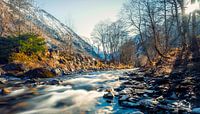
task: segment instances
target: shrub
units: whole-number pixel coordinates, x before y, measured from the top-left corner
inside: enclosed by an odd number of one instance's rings
[[[4,38],[1,37],[0,40],[0,63],[5,63],[9,62],[9,58],[11,58],[15,60],[22,57],[22,59],[28,59],[28,56],[33,55],[37,55],[42,52],[46,52],[44,51],[47,50],[46,44],[44,38],[42,38],[36,35],[30,34],[24,34],[26,35],[16,36],[11,36]],[[18,58],[15,58],[16,57]]]
[[[22,36],[22,38],[20,38],[18,42],[19,46],[19,51],[23,53],[30,54],[37,54],[45,51],[46,50],[46,46],[45,43],[46,45],[44,38],[39,37],[35,35],[24,35],[26,36]]]

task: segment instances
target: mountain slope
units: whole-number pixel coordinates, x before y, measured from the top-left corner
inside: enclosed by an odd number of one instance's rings
[[[23,23],[27,26],[25,28],[23,24],[22,30],[25,32],[29,32],[27,31],[27,27],[32,27],[34,32],[39,32],[44,37],[45,37],[48,44],[50,48],[62,49],[66,48],[66,46],[69,41],[69,37],[72,37],[73,42],[72,40],[73,47],[75,50],[79,52],[88,54],[93,56],[94,57],[98,57],[96,53],[93,50],[92,46],[91,46],[80,37],[73,31],[68,27],[66,26],[53,16],[47,12],[41,9],[34,7],[31,5],[30,4],[28,9],[24,8],[20,8],[20,9],[15,6],[8,4],[7,0],[5,0],[1,2],[1,4],[2,8],[7,9],[4,13],[6,16],[4,17],[9,17],[8,14],[16,18],[19,17],[12,12],[15,12],[15,14],[18,14],[17,13],[21,15],[28,21]],[[16,28],[14,23],[13,23],[11,24],[10,25],[14,28]],[[4,34],[9,33],[6,30]],[[16,30],[12,30],[13,32]],[[32,23],[32,25],[29,24]],[[10,28],[9,25],[8,28]]]

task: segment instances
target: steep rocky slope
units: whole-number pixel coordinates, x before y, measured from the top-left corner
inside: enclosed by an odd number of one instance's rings
[[[74,49],[79,52],[88,54],[94,57],[97,57],[97,55],[93,50],[93,48],[73,31],[68,27],[66,26],[53,16],[47,12],[41,9],[34,7],[31,5],[28,6],[28,8],[19,8],[8,3],[7,0],[2,0],[0,1],[1,13],[2,17],[1,22],[4,28],[2,34],[4,36],[12,35],[16,33],[18,31],[18,27],[19,25],[17,21],[19,17],[26,21],[21,21],[20,28],[23,33],[30,32],[30,31],[41,35],[45,38],[50,48],[62,49],[66,48],[66,46],[69,41],[69,36],[73,40],[72,43]]]
[[[45,11],[41,9],[34,7],[31,5],[28,6],[28,9],[24,8],[20,8],[20,9],[13,5],[8,3],[6,0],[0,0],[0,36],[1,34],[0,41],[0,54],[3,55],[9,55],[5,49],[10,46],[14,45],[8,40],[14,36],[18,36],[20,30],[20,34],[32,33],[37,34],[45,39],[49,50],[43,53],[43,55],[28,55],[21,53],[14,53],[15,59],[10,62],[8,57],[2,59],[0,55],[0,58],[0,75],[15,76],[23,76],[27,74],[36,74],[43,75],[48,77],[47,74],[54,75],[61,75],[66,74],[73,71],[81,71],[91,69],[97,69],[104,66],[97,60],[98,56],[93,49],[91,45],[90,45],[69,28],[63,24],[53,16]],[[71,40],[72,42],[72,46],[68,47]]]

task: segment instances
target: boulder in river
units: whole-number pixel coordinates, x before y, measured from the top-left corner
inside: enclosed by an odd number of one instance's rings
[[[60,85],[61,83],[61,81],[56,79],[52,79],[54,80],[50,80],[49,83],[51,85]]]
[[[105,96],[102,97],[109,99],[113,99],[114,97],[114,95],[110,92],[107,93],[103,95]]]
[[[26,76],[30,78],[52,78],[56,76],[56,74],[52,72],[51,71],[50,69],[46,68],[36,68],[36,69],[28,71],[28,72],[24,74]]]
[[[0,80],[0,84],[5,84],[8,80],[5,78],[1,77]]]
[[[6,95],[11,93],[10,89],[4,88],[0,90],[0,92],[2,95]]]

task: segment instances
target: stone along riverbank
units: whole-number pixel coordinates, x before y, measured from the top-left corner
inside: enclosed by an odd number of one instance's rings
[[[119,77],[119,81],[123,83],[119,87],[112,90],[109,90],[105,95],[104,93],[104,98],[108,99],[109,102],[113,102],[113,99],[117,99],[120,106],[138,109],[143,113],[154,113],[159,114],[163,113],[176,114],[200,114],[200,104],[198,95],[199,93],[197,86],[198,88],[198,77],[196,77],[197,73],[192,73],[196,76],[195,77],[191,77],[183,78],[182,80],[181,76],[182,74],[186,75],[185,74],[184,72],[180,73],[176,73],[169,75],[167,75],[156,77],[151,75],[153,74],[143,70],[137,69],[138,70],[128,71],[130,72],[125,72],[124,75]],[[196,90],[198,91],[191,91],[193,90],[197,89]]]

